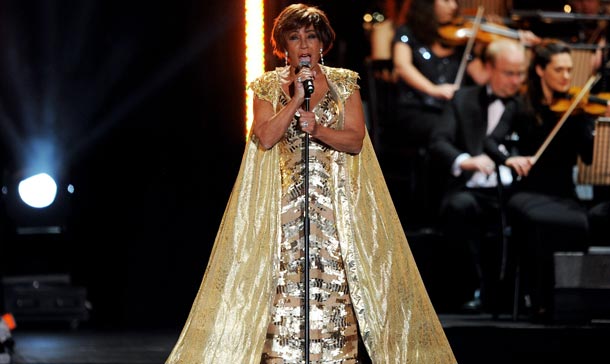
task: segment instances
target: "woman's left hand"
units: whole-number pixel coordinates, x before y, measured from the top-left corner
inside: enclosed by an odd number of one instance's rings
[[[310,111],[306,111],[301,108],[299,108],[298,112],[300,116],[299,119],[299,124],[302,130],[306,132],[311,135],[315,134],[315,132],[319,126],[316,121],[317,121],[315,113]]]
[[[519,37],[519,41],[526,46],[530,47],[538,44],[541,43],[542,39],[532,32],[528,30],[523,30],[519,29],[518,32]]]

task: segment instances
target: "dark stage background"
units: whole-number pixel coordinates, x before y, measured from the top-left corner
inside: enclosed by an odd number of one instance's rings
[[[9,214],[10,196],[1,195],[0,276],[7,277],[30,275],[69,274],[74,285],[86,287],[92,307],[89,325],[96,327],[181,327],[199,286],[220,220],[238,169],[244,146],[244,14],[242,0],[216,1],[1,0],[0,5],[0,111],[2,184],[9,187],[19,172],[31,137],[53,138],[62,174],[61,189],[71,182],[76,192],[67,198],[64,234],[56,235],[16,235],[16,220]],[[366,1],[319,1],[322,8],[328,12],[339,37],[334,50],[326,58],[327,64],[361,69],[366,52],[361,20]],[[271,27],[271,20],[287,2],[267,2],[267,32]],[[267,67],[275,67],[276,61],[268,49]]]
[[[22,168],[30,138],[53,138],[62,178],[60,188],[73,183],[76,192],[67,199],[63,235],[18,235],[10,210],[10,195],[0,194],[0,276],[69,274],[75,286],[85,286],[92,307],[90,320],[86,324],[95,327],[182,327],[200,283],[224,209],[239,168],[245,140],[244,8],[243,0],[152,0],[0,0],[0,162],[2,185],[9,187]],[[364,61],[369,51],[361,17],[366,11],[379,10],[381,1],[369,0],[310,1],[327,12],[338,36],[334,49],[325,57],[327,65],[347,67],[364,74]],[[267,69],[277,65],[268,41],[273,18],[289,1],[266,1]],[[366,82],[361,79],[362,93],[366,102]]]
[[[2,155],[4,183],[9,183],[26,147],[15,144],[15,135],[23,142],[32,135],[53,136],[60,149],[64,182],[75,185],[75,192],[70,198],[65,234],[58,235],[16,235],[10,216],[4,215],[0,266],[3,276],[58,273],[70,273],[74,285],[85,286],[92,306],[90,326],[156,326],[182,323],[201,279],[216,230],[238,168],[244,143],[243,5],[241,1],[122,1],[90,0],[38,1],[2,0],[0,4]]]

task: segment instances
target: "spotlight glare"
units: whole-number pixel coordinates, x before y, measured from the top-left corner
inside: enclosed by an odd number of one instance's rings
[[[247,88],[247,85],[263,72],[265,68],[264,11],[264,0],[245,0],[245,28],[246,32],[245,36],[246,40],[245,44],[246,62],[245,66],[246,76],[246,106],[246,139],[248,137],[253,119],[253,112],[252,108],[253,100],[253,92]]]
[[[57,185],[51,176],[46,173],[39,173],[23,180],[19,183],[18,188],[19,195],[23,201],[28,205],[35,208],[43,208],[48,206],[53,203],[57,194]]]

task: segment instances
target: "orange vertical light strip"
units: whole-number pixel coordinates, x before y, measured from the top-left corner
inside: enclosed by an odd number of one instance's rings
[[[248,84],[254,80],[254,78],[258,76],[264,72],[264,4],[264,0],[245,0],[245,49],[246,97],[246,138],[248,137],[253,120],[253,113],[252,109],[253,95],[252,91],[248,89]]]

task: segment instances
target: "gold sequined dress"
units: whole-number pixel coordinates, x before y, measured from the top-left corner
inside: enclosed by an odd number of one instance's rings
[[[310,282],[310,364],[356,364],[358,333],[373,364],[454,364],[456,360],[423,285],[367,134],[362,151],[355,155],[335,151],[312,139],[309,152]],[[269,150],[263,150],[253,135],[247,143],[239,173],[219,229],[203,280],[181,334],[166,363],[199,364],[207,363],[292,364],[303,363],[303,250],[303,209],[305,198],[303,186],[303,136],[294,119],[284,139]],[[357,87],[358,74],[349,70],[320,66],[329,83],[329,91],[313,109],[320,124],[334,128],[343,128],[343,103]],[[265,73],[250,85],[257,97],[272,103],[277,111],[289,100],[279,85],[282,68]]]
[[[309,238],[310,254],[310,360],[312,364],[356,364],[358,341],[356,321],[350,299],[348,285],[342,259],[334,214],[331,177],[333,173],[332,166],[337,163],[344,164],[343,155],[311,139],[309,151],[309,208],[310,230]],[[305,134],[299,129],[297,120],[293,119],[284,139],[279,143],[280,167],[282,189],[281,222],[282,240],[280,245],[278,281],[262,363],[267,364],[301,364],[303,359],[304,337],[304,317],[303,308],[304,286],[304,230],[304,170],[303,155]],[[329,91],[313,109],[318,123],[330,128],[337,128],[339,109]],[[281,94],[280,102],[283,106],[289,101],[288,96]]]

